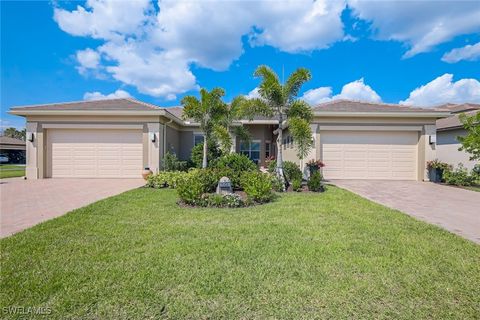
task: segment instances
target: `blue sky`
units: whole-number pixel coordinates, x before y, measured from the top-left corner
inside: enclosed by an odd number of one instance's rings
[[[310,68],[313,77],[301,93],[301,97],[313,104],[340,98],[345,98],[429,107],[448,102],[480,102],[480,1],[452,2],[416,2],[308,1],[284,2],[247,1],[229,2],[127,1],[117,2],[91,0],[87,2],[1,2],[1,106],[2,128],[10,126],[24,127],[24,119],[6,114],[11,106],[71,101],[130,95],[135,98],[162,106],[178,105],[183,96],[197,93],[198,88],[221,86],[227,90],[226,101],[239,94],[253,94],[258,81],[252,75],[258,65],[267,64],[281,74],[284,67],[285,76],[298,67]]]

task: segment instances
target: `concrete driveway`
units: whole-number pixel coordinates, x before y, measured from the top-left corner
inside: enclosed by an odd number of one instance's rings
[[[57,179],[23,180],[22,178],[0,179],[0,237],[5,237],[35,225],[46,220],[60,216],[74,209],[79,208],[91,203],[144,185],[145,181],[141,179]]]
[[[405,181],[354,180],[334,180],[333,184],[353,192],[361,196],[391,208],[397,209],[419,219],[439,226],[443,228],[480,244],[480,193],[453,187],[445,186],[427,182]]]

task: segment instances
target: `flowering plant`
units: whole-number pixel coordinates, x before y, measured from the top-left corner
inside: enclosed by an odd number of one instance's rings
[[[325,166],[325,165],[322,161],[318,160],[311,159],[305,164],[311,169],[319,169]]]
[[[427,167],[430,171],[430,169],[451,170],[452,168],[452,166],[446,163],[442,162],[437,159],[434,160],[428,161],[427,162]]]

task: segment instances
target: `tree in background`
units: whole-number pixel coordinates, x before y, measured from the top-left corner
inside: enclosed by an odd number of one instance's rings
[[[313,113],[310,106],[304,100],[298,100],[297,97],[303,84],[311,79],[310,71],[304,68],[299,68],[290,75],[285,83],[281,83],[278,76],[270,67],[262,65],[257,68],[254,74],[255,77],[260,77],[261,81],[258,92],[260,97],[249,99],[243,96],[237,97],[233,103],[240,105],[239,113],[247,117],[252,120],[254,116],[259,114],[271,117],[278,121],[278,127],[276,131],[277,137],[276,173],[278,177],[282,181],[285,189],[285,179],[283,167],[283,132],[287,127],[292,135],[297,152],[297,156],[302,159],[307,155],[313,146],[313,140],[310,125],[313,118]]]
[[[461,135],[458,139],[462,145],[459,149],[461,151],[465,151],[470,154],[470,160],[480,160],[480,112],[478,112],[470,117],[465,114],[460,114],[459,118],[463,125],[463,126],[467,131],[467,135],[463,137]]]
[[[19,139],[25,141],[26,137],[26,129],[19,130],[15,129],[17,128],[11,127],[3,130],[3,134],[1,135],[8,137]]]
[[[202,168],[207,168],[207,163],[208,143],[204,142],[211,141],[218,142],[222,147],[226,148],[231,146],[231,137],[228,133],[229,128],[226,120],[229,113],[229,109],[226,103],[222,101],[222,97],[225,95],[225,91],[221,88],[215,88],[209,92],[205,89],[200,89],[200,100],[193,96],[187,96],[182,99],[183,113],[183,119],[192,119],[196,122],[198,122],[203,133],[203,153]]]

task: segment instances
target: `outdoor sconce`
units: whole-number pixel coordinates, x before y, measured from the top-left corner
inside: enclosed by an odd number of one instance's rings
[[[155,133],[149,133],[149,138],[151,142],[155,142],[156,140],[156,138]]]
[[[29,142],[33,142],[34,140],[34,136],[32,132],[27,132],[27,137],[26,137]]]
[[[429,144],[435,144],[436,142],[436,135],[430,135],[429,138]]]

